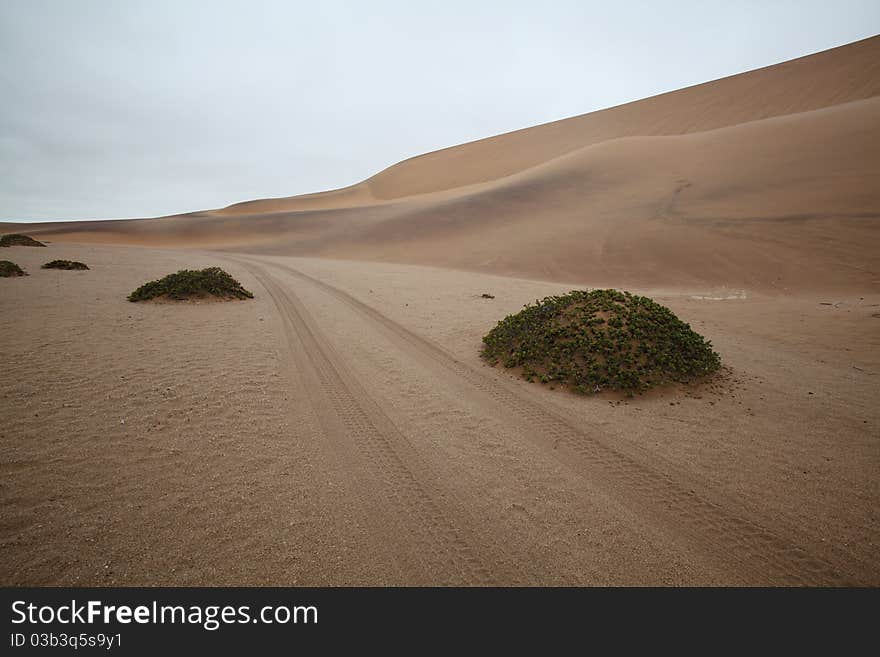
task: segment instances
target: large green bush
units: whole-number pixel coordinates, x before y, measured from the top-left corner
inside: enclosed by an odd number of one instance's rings
[[[500,362],[507,368],[519,368],[526,379],[568,386],[578,392],[587,393],[610,389],[631,393],[643,391],[653,386],[675,382],[689,382],[715,371],[720,367],[720,358],[712,349],[711,343],[695,332],[667,308],[646,297],[610,289],[573,292],[560,296],[552,296],[525,306],[521,311],[502,320],[483,339],[482,356],[493,365]]]
[[[128,296],[128,300],[134,302],[160,298],[179,300],[210,297],[225,299],[246,299],[253,298],[253,294],[242,287],[240,283],[219,267],[211,267],[200,270],[182,270],[158,280],[151,281],[139,287]]]

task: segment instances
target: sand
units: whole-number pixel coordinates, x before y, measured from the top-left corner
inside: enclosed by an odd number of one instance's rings
[[[412,158],[348,188],[298,197],[258,200],[188,215],[128,221],[0,225],[0,232],[25,232],[49,243],[47,249],[5,248],[0,255],[23,266],[31,276],[0,281],[0,582],[7,584],[221,585],[226,584],[777,585],[880,584],[880,404],[880,240],[880,37],[646,100]],[[479,360],[480,339],[501,317],[544,295],[602,285],[655,297],[713,342],[726,367],[707,385],[669,388],[629,400],[607,395],[584,397],[526,382]],[[250,302],[133,304],[124,299],[137,285],[178,269],[221,265],[257,296]],[[90,272],[46,271],[38,265],[56,257],[86,262]]]
[[[483,364],[477,355],[481,337],[497,318],[540,296],[568,289],[567,285],[427,267],[284,257],[272,258],[175,250],[50,244],[46,250],[11,249],[31,277],[4,280],[0,302],[3,503],[1,580],[6,584],[477,584],[582,584],[613,585],[878,583],[878,390],[880,297],[766,296],[738,291],[638,289],[664,302],[714,342],[729,369],[711,386],[670,390],[626,401],[601,395],[587,398],[525,382]],[[124,297],[136,284],[180,267],[221,264],[257,295],[253,301],[191,304],[131,304]],[[38,270],[46,254],[88,262],[88,273]]]

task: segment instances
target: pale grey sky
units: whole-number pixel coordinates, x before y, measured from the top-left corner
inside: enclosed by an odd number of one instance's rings
[[[877,0],[692,2],[560,1],[437,1],[298,2],[149,0],[0,0],[0,220],[111,218],[150,216],[217,207],[248,199],[306,193],[353,184],[402,159],[458,143],[607,107],[815,52],[876,34],[880,29],[880,4]]]

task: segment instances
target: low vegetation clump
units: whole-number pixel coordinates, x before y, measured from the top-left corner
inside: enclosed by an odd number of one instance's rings
[[[88,270],[89,268],[86,264],[77,261],[61,260],[53,260],[42,265],[42,268],[47,269],[79,270]]]
[[[0,247],[22,246],[45,247],[46,245],[26,235],[20,234],[7,234],[0,237]]]
[[[242,287],[240,283],[219,267],[210,267],[200,270],[181,270],[164,278],[146,283],[137,289],[128,296],[128,300],[134,302],[160,298],[175,300],[184,300],[205,298],[232,299],[248,299],[253,298],[253,294]]]
[[[599,392],[606,389],[622,391],[631,394],[644,391],[654,386],[676,382],[687,383],[720,369],[720,357],[713,351],[711,343],[695,332],[667,308],[646,297],[610,289],[573,292],[560,296],[552,296],[525,306],[521,311],[502,320],[483,339],[482,357],[495,366],[499,361],[507,368],[520,368],[526,380],[567,386],[579,393]]]
[[[16,264],[10,261],[0,260],[0,277],[7,277],[26,276],[27,274]]]

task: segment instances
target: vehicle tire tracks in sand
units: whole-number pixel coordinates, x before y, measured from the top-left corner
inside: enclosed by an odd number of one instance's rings
[[[641,513],[659,517],[736,574],[747,574],[748,583],[819,586],[852,584],[851,578],[829,562],[808,552],[798,545],[752,519],[740,515],[698,494],[666,472],[650,467],[607,445],[590,433],[575,425],[559,411],[512,388],[498,380],[494,380],[453,356],[438,345],[422,337],[342,290],[289,266],[270,261],[249,258],[240,262],[272,267],[313,285],[342,302],[382,329],[392,342],[435,370],[444,370],[467,384],[471,391],[483,395],[535,428],[531,435],[536,442],[551,450],[562,463],[594,483],[601,482],[607,490]]]
[[[250,271],[264,288],[278,310],[291,353],[326,437],[334,442],[334,449],[348,464],[357,482],[355,494],[375,539],[392,552],[407,580],[402,583],[486,585],[521,582],[522,574],[509,568],[510,559],[499,545],[488,542],[474,529],[479,523],[462,517],[462,504],[451,491],[443,490],[430,466],[419,459],[407,439],[350,373],[334,349],[321,334],[299,298],[252,262],[236,260]]]

